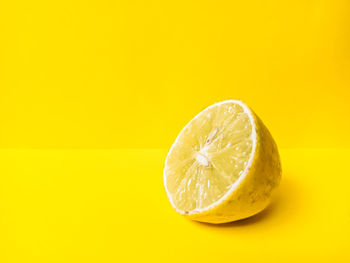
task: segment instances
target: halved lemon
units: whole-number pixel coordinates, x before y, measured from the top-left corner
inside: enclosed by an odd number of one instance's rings
[[[211,223],[225,223],[249,217],[261,211],[269,204],[272,194],[280,182],[281,174],[280,160],[277,147],[268,130],[254,112],[243,102],[236,100],[227,100],[213,105],[205,109],[196,116],[185,126],[176,139],[166,158],[164,172],[164,185],[171,204],[177,212],[194,220]]]

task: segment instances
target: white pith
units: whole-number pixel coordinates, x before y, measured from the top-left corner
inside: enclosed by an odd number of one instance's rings
[[[252,164],[254,157],[256,146],[256,129],[253,115],[249,108],[242,102],[238,100],[226,100],[212,105],[208,107],[196,115],[181,131],[173,144],[170,149],[165,162],[164,175],[164,184],[169,200],[171,204],[178,213],[183,214],[188,214],[188,215],[201,213],[210,210],[214,208],[220,204],[230,196],[242,182],[246,176]],[[252,144],[252,149],[248,161],[247,165],[245,167],[243,172],[236,181],[232,184],[230,188],[220,199],[205,207],[201,209],[197,209],[190,211],[184,211],[176,207],[173,202],[172,197],[167,188],[167,177],[165,173],[167,166],[168,157],[171,153],[174,147],[178,142],[178,140],[183,131],[190,125],[192,121],[196,119],[202,112],[207,110],[213,107],[221,105],[228,103],[232,103],[237,104],[242,107],[242,108],[249,118],[251,125],[251,129],[252,129],[250,137]],[[206,159],[205,150],[206,149],[202,149],[198,154],[196,158],[199,163],[204,166],[208,166],[210,162]],[[207,139],[210,140],[210,137]]]

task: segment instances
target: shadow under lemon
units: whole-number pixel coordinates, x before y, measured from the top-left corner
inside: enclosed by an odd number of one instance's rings
[[[195,224],[200,227],[221,228],[232,228],[247,227],[261,225],[272,226],[276,224],[285,224],[293,222],[298,216],[300,210],[305,204],[303,196],[302,186],[300,184],[293,176],[282,175],[282,179],[280,184],[271,203],[264,210],[259,213],[248,218],[232,222],[221,224],[214,224],[192,221]]]

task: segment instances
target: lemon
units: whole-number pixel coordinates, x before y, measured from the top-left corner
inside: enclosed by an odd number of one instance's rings
[[[249,217],[263,210],[270,203],[272,194],[279,184],[281,176],[281,166],[277,147],[270,133],[254,112],[243,102],[236,100],[228,100],[212,105],[205,109],[196,116],[185,126],[176,139],[166,158],[164,172],[164,185],[170,202],[177,212],[193,220],[211,223],[225,223]]]

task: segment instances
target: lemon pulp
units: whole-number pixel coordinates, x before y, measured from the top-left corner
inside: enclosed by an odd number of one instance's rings
[[[173,206],[182,213],[194,213],[204,210],[214,203],[219,201],[231,188],[241,175],[243,175],[253,151],[253,128],[248,114],[243,107],[236,103],[232,103],[216,104],[203,111],[192,120],[181,132],[172,147],[166,160],[165,171],[165,186]]]

